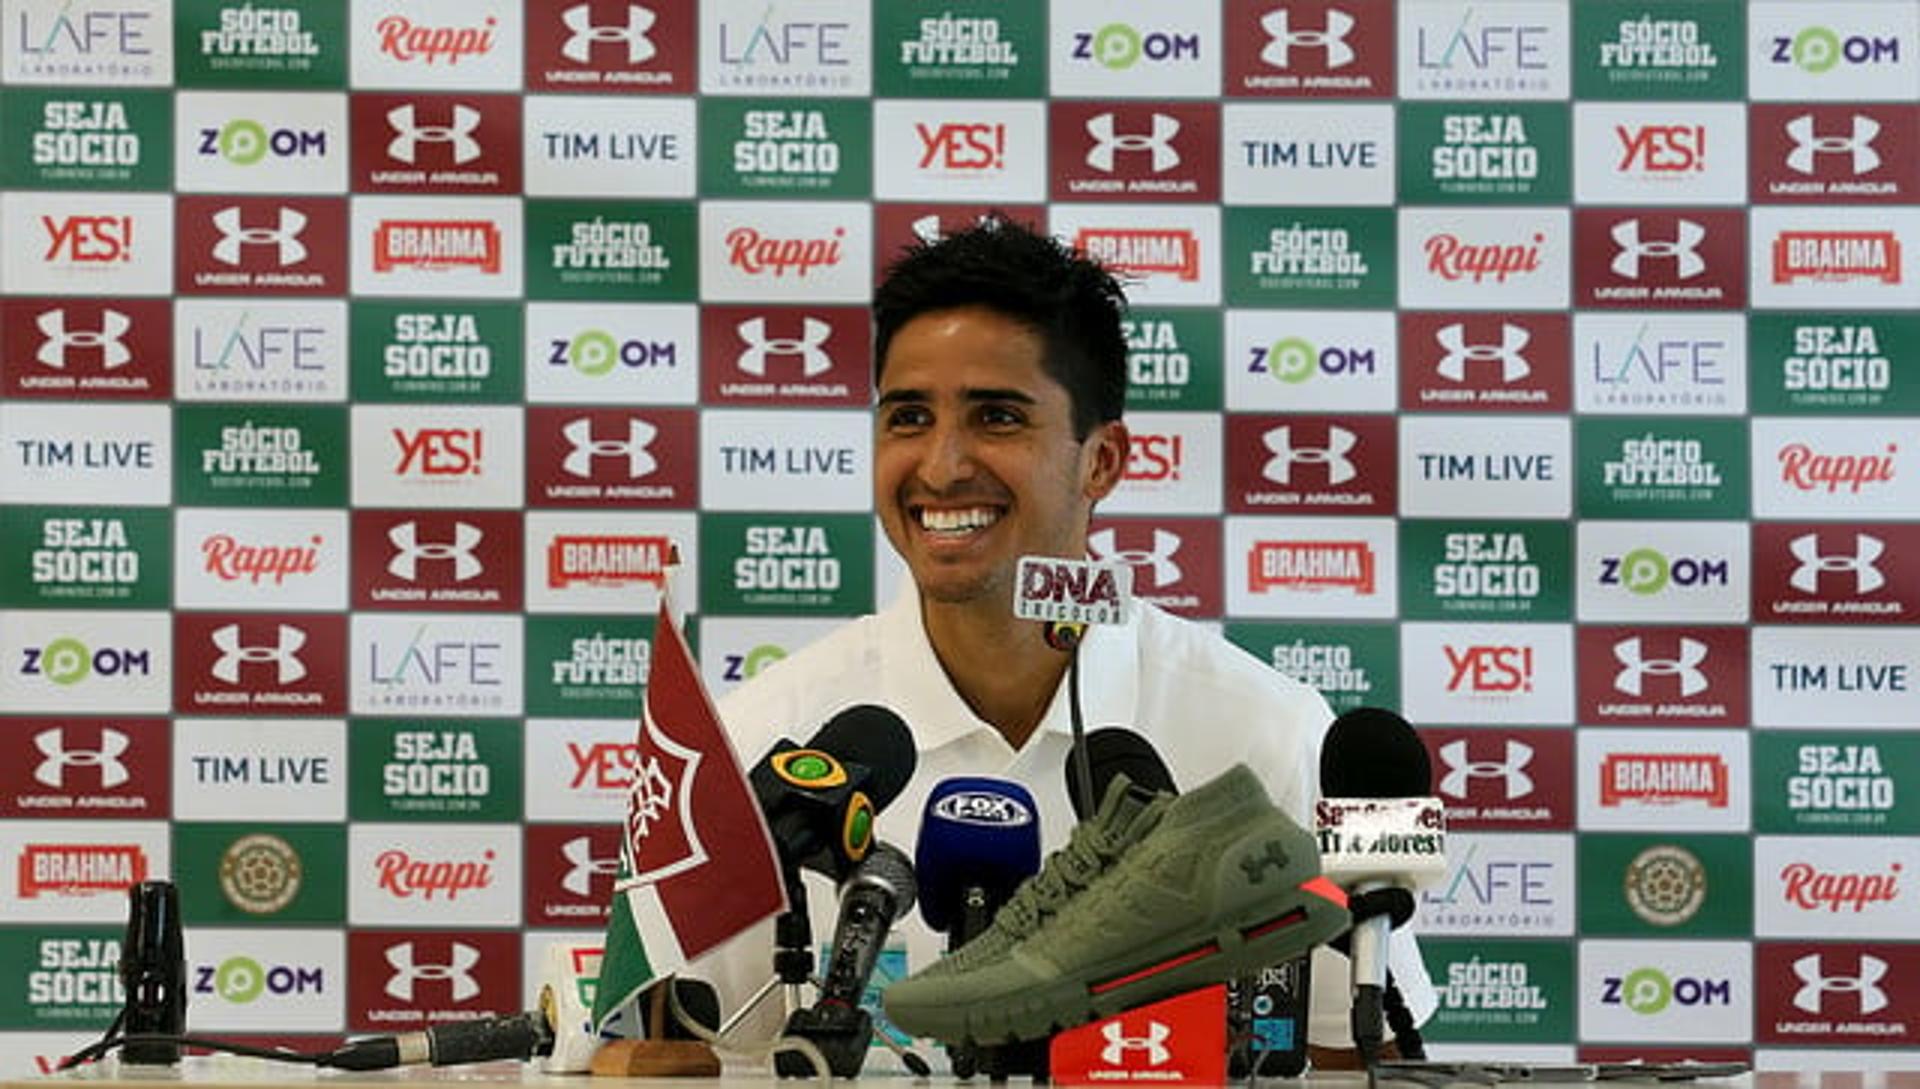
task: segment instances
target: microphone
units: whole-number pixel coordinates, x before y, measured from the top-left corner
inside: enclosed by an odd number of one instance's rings
[[[1135,788],[1146,792],[1149,796],[1156,793],[1179,794],[1171,773],[1153,746],[1140,734],[1122,727],[1113,726],[1097,729],[1075,743],[1075,748],[1066,765],[1067,792],[1077,819],[1083,821],[1089,819],[1117,775],[1124,773]],[[1075,787],[1075,766],[1083,757],[1088,765],[1092,787],[1090,805],[1078,796]]]
[[[1349,939],[1353,998],[1351,1029],[1355,1045],[1368,1067],[1376,1061],[1383,1038],[1382,1019],[1387,980],[1387,941],[1391,929],[1405,922],[1413,910],[1412,889],[1444,877],[1445,824],[1443,802],[1432,795],[1431,759],[1415,731],[1399,714],[1364,706],[1341,714],[1328,729],[1321,751],[1321,794],[1315,815],[1324,873],[1354,893],[1349,904],[1356,920]]]
[[[526,1059],[551,1052],[556,1037],[545,1013],[532,1011],[512,1016],[436,1025],[417,1031],[350,1041],[326,1056],[318,1066],[357,1071],[381,1070],[406,1065],[428,1064],[442,1066],[507,1059]]]
[[[983,776],[947,777],[934,785],[923,811],[915,852],[919,904],[922,917],[930,929],[948,935],[947,952],[953,952],[984,931],[1017,887],[1040,870],[1040,831],[1037,807],[1027,787],[1009,780]]]
[[[802,747],[782,737],[751,770],[748,777],[784,865],[813,870],[838,881],[845,880],[873,845],[873,817],[896,797],[911,777],[918,760],[911,732],[897,714],[883,707],[863,703],[838,712]]]
[[[1074,759],[1070,760],[1069,796],[1079,795],[1079,806],[1089,813],[1098,805],[1086,756],[1079,676],[1079,647],[1090,624],[1125,624],[1131,605],[1132,575],[1131,566],[1045,556],[1023,556],[1018,559],[1013,613],[1017,619],[1041,621],[1048,646],[1068,655],[1068,691],[1071,732],[1075,742]]]
[[[129,917],[118,970],[126,996],[123,1031],[126,1035],[180,1036],[185,1029],[187,999],[185,963],[178,890],[169,880],[142,881],[128,887]],[[133,1041],[123,1045],[122,1060],[130,1064],[172,1065],[179,1062],[181,1047],[176,1041]]]
[[[871,1014],[859,1006],[893,923],[912,909],[915,898],[914,866],[903,852],[887,843],[876,843],[842,886],[839,915],[832,941],[828,965],[815,1005],[795,1010],[786,1023],[786,1033],[812,1040],[820,1049],[833,1076],[855,1078],[863,1065],[873,1031]],[[800,1055],[785,1051],[775,1056],[776,1071],[783,1076],[812,1076],[811,1065]]]

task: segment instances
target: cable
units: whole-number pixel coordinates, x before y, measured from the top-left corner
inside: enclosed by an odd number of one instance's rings
[[[760,1044],[745,1046],[732,1042],[687,1013],[679,1001],[677,990],[669,981],[666,985],[666,999],[671,1014],[684,1029],[720,1053],[736,1055],[744,1060],[771,1066],[773,1057],[782,1052],[797,1052],[807,1059],[823,1089],[829,1084],[831,1074],[825,1056],[813,1042],[802,1037],[790,1035],[779,1036]]]
[[[326,1057],[326,1053],[304,1053],[281,1048],[269,1049],[189,1035],[151,1034],[135,1033],[104,1038],[63,1059],[58,1069],[64,1071],[105,1056],[108,1052],[131,1043],[174,1044],[251,1057],[316,1066]]]

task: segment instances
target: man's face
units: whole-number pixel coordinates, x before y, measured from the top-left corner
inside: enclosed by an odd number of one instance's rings
[[[1118,421],[1099,425],[1082,442],[1074,437],[1070,394],[1043,369],[1041,339],[1027,327],[988,308],[973,306],[925,313],[902,326],[891,341],[879,385],[874,452],[875,505],[889,539],[907,563],[924,600],[954,604],[999,596],[1010,602],[1017,558],[1030,554],[1081,557],[1092,505],[1117,485],[1127,452],[1127,431]]]

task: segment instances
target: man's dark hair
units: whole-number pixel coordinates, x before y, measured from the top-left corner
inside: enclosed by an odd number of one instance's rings
[[[878,383],[892,338],[905,324],[922,314],[973,305],[987,307],[1031,328],[1041,340],[1044,369],[1070,396],[1076,438],[1084,439],[1097,424],[1122,417],[1127,381],[1127,348],[1121,324],[1126,308],[1125,294],[1116,278],[1092,258],[1026,226],[996,215],[933,243],[914,246],[891,266],[873,301],[876,325],[875,378]]]

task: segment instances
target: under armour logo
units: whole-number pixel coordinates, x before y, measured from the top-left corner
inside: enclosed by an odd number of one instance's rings
[[[572,451],[564,458],[562,468],[570,475],[583,478],[591,476],[593,462],[596,457],[623,457],[627,460],[628,476],[635,479],[648,475],[658,467],[658,462],[648,451],[647,447],[657,434],[657,426],[637,417],[628,417],[628,432],[626,440],[594,438],[592,420],[584,416],[562,427],[562,435],[572,444]]]
[[[1266,478],[1281,484],[1291,484],[1292,466],[1297,463],[1326,465],[1329,485],[1337,485],[1352,480],[1357,474],[1357,469],[1347,455],[1358,443],[1358,435],[1337,425],[1328,428],[1328,445],[1324,447],[1297,447],[1292,443],[1292,425],[1282,425],[1268,431],[1264,437],[1265,446],[1272,455],[1262,470]]]
[[[1705,672],[1696,667],[1708,657],[1708,647],[1703,641],[1683,637],[1678,640],[1678,657],[1670,659],[1649,659],[1644,657],[1642,639],[1636,636],[1617,642],[1613,649],[1614,656],[1623,666],[1613,681],[1617,690],[1636,697],[1643,695],[1644,680],[1648,675],[1677,677],[1682,697],[1696,695],[1709,687],[1709,680]]]
[[[416,124],[416,106],[408,103],[388,111],[387,119],[396,135],[388,144],[387,153],[392,159],[411,164],[416,161],[417,145],[423,142],[450,142],[453,164],[465,164],[481,156],[481,145],[472,135],[481,122],[481,112],[475,107],[454,104],[451,111],[451,124],[440,126]]]
[[[757,376],[765,376],[768,356],[773,354],[800,355],[804,377],[813,378],[830,370],[834,363],[824,348],[833,331],[830,322],[809,316],[802,320],[800,338],[768,338],[765,317],[756,317],[739,322],[734,329],[746,346],[737,359],[737,366],[744,372]]]
[[[1172,559],[1183,543],[1177,534],[1163,529],[1154,529],[1151,549],[1122,550],[1118,547],[1116,530],[1109,528],[1089,534],[1088,549],[1098,560],[1120,562],[1135,566],[1151,566],[1153,574],[1153,586],[1165,586],[1177,583],[1183,576],[1182,568]]]
[[[590,4],[581,3],[562,11],[561,20],[571,33],[559,52],[574,63],[586,64],[589,59],[591,47],[594,43],[625,42],[628,63],[634,65],[650,60],[656,53],[655,47],[646,34],[656,20],[656,14],[636,4],[627,5],[626,26],[591,23]]]
[[[1866,954],[1859,955],[1858,976],[1828,976],[1824,973],[1821,953],[1810,953],[1793,962],[1793,970],[1802,983],[1793,1000],[1795,1006],[1803,1011],[1818,1014],[1822,1011],[1824,993],[1832,992],[1850,992],[1857,995],[1860,1015],[1872,1014],[1888,1006],[1890,1000],[1878,983],[1888,972],[1890,964],[1880,958]]]
[[[1100,1030],[1106,1043],[1101,1052],[1101,1062],[1114,1067],[1122,1063],[1127,1052],[1133,1050],[1145,1050],[1148,1065],[1163,1065],[1171,1060],[1171,1051],[1165,1046],[1171,1035],[1171,1027],[1154,1019],[1147,1022],[1145,1035],[1136,1037],[1127,1036],[1121,1023],[1117,1020],[1104,1022]]]
[[[1789,544],[1790,551],[1800,562],[1788,581],[1794,588],[1808,594],[1817,593],[1822,572],[1850,572],[1854,577],[1854,596],[1861,596],[1878,590],[1885,585],[1886,579],[1875,563],[1885,550],[1885,543],[1878,538],[1862,533],[1854,534],[1854,554],[1820,552],[1819,533],[1807,533],[1793,539]]]
[[[69,348],[101,350],[104,369],[114,369],[130,361],[132,353],[121,340],[130,329],[133,321],[123,313],[109,308],[102,311],[100,328],[96,330],[69,330],[66,326],[66,310],[62,308],[42,312],[34,321],[44,338],[36,353],[37,361],[56,370],[66,366],[66,353]]]
[[[420,981],[445,981],[451,985],[451,996],[454,1001],[465,1001],[479,994],[480,988],[470,971],[481,960],[478,948],[457,941],[450,943],[451,964],[415,963],[415,943],[408,941],[389,947],[383,956],[394,971],[384,989],[386,994],[395,999],[407,1002],[414,1001],[414,985]]]
[[[1471,780],[1497,778],[1503,780],[1505,799],[1511,801],[1531,793],[1535,783],[1525,770],[1535,755],[1533,747],[1515,739],[1506,740],[1504,761],[1475,761],[1470,758],[1466,739],[1456,739],[1439,747],[1438,753],[1448,769],[1438,785],[1440,794],[1459,799],[1466,799]]]
[[[1872,118],[1858,113],[1852,116],[1852,130],[1849,136],[1816,134],[1812,114],[1805,114],[1788,121],[1784,129],[1795,145],[1786,158],[1787,167],[1801,174],[1813,174],[1817,155],[1824,154],[1849,154],[1852,160],[1851,169],[1855,176],[1877,169],[1881,164],[1881,155],[1871,146],[1881,129],[1881,124]]]
[[[1152,118],[1150,133],[1116,134],[1115,117],[1111,111],[1092,116],[1086,123],[1086,131],[1095,139],[1095,146],[1087,153],[1086,162],[1092,168],[1109,173],[1113,171],[1116,150],[1151,152],[1151,168],[1156,174],[1171,169],[1180,163],[1181,157],[1171,142],[1183,126],[1174,117],[1156,112]]]
[[[34,780],[46,786],[58,789],[63,787],[65,769],[72,767],[93,767],[98,769],[101,788],[113,788],[129,781],[130,773],[119,757],[131,746],[130,738],[122,732],[108,728],[102,728],[99,749],[69,749],[65,747],[63,727],[53,727],[34,735],[33,742],[43,757],[33,773]]]
[[[1355,59],[1355,50],[1344,41],[1356,22],[1353,16],[1339,9],[1328,9],[1326,25],[1323,30],[1291,29],[1289,9],[1282,7],[1261,16],[1261,25],[1270,38],[1260,54],[1261,61],[1269,66],[1284,69],[1290,67],[1291,51],[1294,47],[1321,48],[1326,51],[1326,68],[1333,69],[1344,67]]]
[[[485,535],[478,527],[464,522],[455,522],[452,542],[424,543],[418,542],[418,522],[410,521],[391,527],[387,537],[397,550],[387,566],[388,573],[409,582],[416,581],[418,563],[422,560],[453,560],[455,581],[465,581],[482,574],[483,564],[473,553]]]
[[[1610,266],[1615,274],[1631,279],[1639,279],[1642,258],[1673,258],[1676,262],[1676,276],[1681,279],[1691,278],[1705,272],[1706,262],[1696,251],[1699,244],[1706,236],[1706,229],[1698,223],[1685,219],[1677,220],[1675,239],[1645,241],[1641,240],[1641,221],[1636,218],[1616,223],[1611,230],[1611,236],[1620,248]]]
[[[1262,882],[1268,869],[1284,872],[1289,864],[1289,860],[1279,840],[1270,839],[1265,841],[1263,853],[1244,855],[1237,861],[1250,883],[1257,884]]]
[[[589,837],[582,835],[567,841],[561,848],[561,854],[570,867],[560,883],[565,890],[579,897],[588,897],[591,892],[591,882],[594,876],[612,876],[618,873],[620,861],[617,855],[601,858],[593,857]]]
[[[251,245],[270,245],[276,247],[278,264],[283,267],[303,261],[309,252],[299,238],[309,219],[304,213],[288,207],[279,207],[276,227],[248,227],[243,224],[241,209],[236,206],[219,210],[210,219],[223,237],[212,246],[212,256],[223,264],[238,265],[241,261],[242,246]]]
[[[1446,353],[1436,367],[1440,376],[1454,382],[1465,382],[1468,362],[1497,362],[1500,366],[1502,384],[1511,384],[1530,375],[1531,365],[1522,353],[1532,338],[1530,331],[1524,327],[1513,323],[1502,322],[1500,344],[1467,344],[1464,323],[1457,322],[1440,328],[1436,333],[1436,340]]]
[[[297,655],[308,639],[304,630],[287,624],[278,625],[276,645],[241,645],[240,640],[240,627],[237,623],[223,626],[211,632],[211,641],[222,654],[209,670],[215,678],[229,684],[238,684],[241,663],[272,663],[276,664],[277,680],[282,685],[302,680],[308,671]]]

